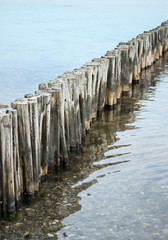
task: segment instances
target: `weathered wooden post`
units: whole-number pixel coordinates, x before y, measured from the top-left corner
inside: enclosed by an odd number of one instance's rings
[[[119,51],[117,50],[113,50],[113,54],[115,55],[115,71],[116,75],[115,73],[116,77],[116,89],[117,103],[120,102],[121,97],[122,93],[121,77],[121,55]]]
[[[143,38],[142,40],[139,36],[136,38],[138,42],[138,73],[140,74],[142,70],[142,64],[143,50]]]
[[[144,69],[151,66],[151,52],[150,39],[150,35],[148,33],[144,33],[140,35],[141,39],[143,39],[143,53],[142,60],[142,64],[141,68]],[[157,59],[157,56],[154,57]]]
[[[56,83],[55,85],[53,84],[52,88],[57,87],[57,84],[59,84],[61,88],[61,90],[59,96],[61,98],[57,99],[58,105],[57,103],[58,111],[59,122],[60,134],[60,151],[59,155],[60,159],[60,166],[67,165],[68,163],[68,153],[66,139],[65,133],[66,135],[65,126],[65,100],[67,96],[67,85],[66,81],[62,78],[57,78],[55,82]]]
[[[162,57],[163,53],[163,28],[159,26],[157,29],[158,35],[158,47],[159,57]]]
[[[57,87],[55,87],[51,89],[47,89],[47,92],[51,94],[51,107],[50,114],[51,112],[50,121],[51,121],[50,128],[50,138],[49,157],[49,169],[52,170],[54,166],[55,170],[57,167],[59,170],[60,166],[60,121],[58,111],[59,107],[59,103],[61,91],[61,88]]]
[[[139,81],[139,79],[140,75],[139,75],[141,70],[139,68],[138,63],[139,57],[138,53],[139,49],[139,43],[136,38],[129,41],[129,65],[130,77],[129,84],[132,84],[132,81]]]
[[[39,121],[38,119],[39,125],[39,158],[41,169],[40,177],[42,177],[46,175],[48,171],[49,152],[50,142],[50,123],[51,125],[50,118],[50,102],[51,96],[50,94],[46,92],[43,92],[38,95],[37,100],[38,115]]]
[[[15,185],[14,172],[13,151],[13,131],[12,122],[13,124],[12,117],[12,113],[7,110],[5,111],[1,110],[3,111],[0,111],[0,190],[0,201],[1,209],[4,215],[9,214],[15,211]]]
[[[82,69],[84,70],[85,74],[85,86],[84,90],[85,106],[85,128],[87,132],[90,128],[90,125],[92,121],[91,107],[92,97],[92,73],[93,69],[91,67],[87,67],[83,66]]]
[[[163,35],[163,52],[166,52],[168,49],[168,21],[166,21],[162,23],[161,26],[162,26],[164,30],[162,31],[164,32]]]
[[[105,106],[106,89],[107,87],[107,79],[108,73],[109,59],[103,57],[101,58],[95,58],[91,61],[96,62],[100,63],[99,64],[98,69],[98,80],[97,78],[98,98],[97,109],[98,113],[101,113]]]
[[[107,80],[106,97],[105,104],[108,109],[113,109],[115,105],[117,102],[117,89],[116,72],[116,68],[115,63],[116,65],[115,56],[112,51],[108,51],[105,56],[109,61],[108,72]]]
[[[12,103],[12,107],[17,110],[18,116],[18,125],[19,145],[19,152],[21,160],[21,163],[23,171],[23,176],[24,194],[28,197],[34,197],[35,190],[34,181],[34,177],[33,170],[34,172],[33,165],[33,153],[32,144],[33,139],[31,139],[32,129],[30,123],[31,115],[30,117],[29,110],[29,105],[27,99],[19,99]]]
[[[129,63],[128,48],[129,50],[128,46],[122,43],[118,45],[116,49],[119,51],[120,51],[121,57],[120,62],[121,60],[121,73],[120,77],[121,77],[122,94],[124,94],[124,95],[129,93],[130,88],[129,79],[130,79],[129,74]]]
[[[71,151],[77,151],[80,149],[82,142],[82,134],[81,129],[82,125],[81,121],[80,102],[80,90],[79,79],[72,73],[67,73],[66,75],[65,73],[66,80],[68,83],[69,89],[68,87],[70,99],[69,97],[70,108],[71,110],[69,116],[70,114],[70,147]]]
[[[79,106],[80,114],[81,130],[81,142],[85,139],[86,135],[85,121],[86,119],[86,109],[85,104],[86,106],[85,97],[85,92],[84,90],[86,86],[85,72],[84,69],[80,68],[82,69],[77,69],[73,70],[73,73],[77,80],[77,82],[79,89]]]
[[[13,160],[14,174],[15,192],[16,208],[21,199],[23,192],[23,174],[20,161],[19,148],[18,131],[18,126],[17,111],[14,109],[10,108],[10,109],[6,111],[10,111],[8,112],[12,114],[12,129],[13,141],[12,139],[13,145]]]
[[[98,69],[99,63],[95,61],[96,62],[91,61],[93,62],[88,62],[84,64],[85,67],[88,68],[86,67],[92,68],[92,76],[91,80],[92,78],[91,89],[92,91],[91,96],[91,117],[92,121],[96,119],[97,115],[97,108],[98,92],[99,94],[98,87]]]
[[[36,96],[34,97],[28,98],[28,103],[29,117],[30,133],[32,157],[33,173],[34,191],[35,194],[38,194],[39,192],[40,174],[40,163],[41,165],[40,156],[40,150],[39,131],[39,124],[38,111],[37,102],[37,98]]]

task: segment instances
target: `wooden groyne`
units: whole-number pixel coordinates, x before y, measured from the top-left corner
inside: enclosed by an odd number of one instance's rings
[[[3,106],[0,107],[0,211],[3,216],[15,212],[18,204],[23,197],[34,197],[39,195],[40,185],[42,177],[46,176],[48,172],[54,170],[58,171],[62,166],[68,166],[70,153],[74,151],[79,151],[85,138],[87,132],[90,128],[92,122],[105,107],[113,109],[120,100],[123,94],[128,94],[132,86],[133,82],[138,82],[141,71],[150,66],[164,54],[168,49],[168,20],[155,29],[143,33],[128,42],[121,43],[113,50],[106,53],[103,57],[94,59],[90,62],[85,63],[81,68],[75,69],[71,72],[67,72],[60,76],[56,79],[39,85],[39,89],[33,94],[26,94],[25,98],[19,99],[11,103],[11,107]]]

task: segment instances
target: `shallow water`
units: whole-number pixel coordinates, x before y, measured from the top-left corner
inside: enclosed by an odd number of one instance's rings
[[[168,239],[168,216],[167,212],[168,206],[168,152],[167,148],[168,132],[168,127],[167,123],[168,115],[167,95],[168,89],[168,53],[164,58],[151,67],[152,68],[142,72],[140,84],[134,86],[129,96],[123,97],[121,102],[114,111],[110,111],[103,113],[102,117],[92,124],[91,131],[87,136],[85,145],[81,153],[75,154],[71,156],[71,168],[57,175],[52,175],[48,176],[47,181],[41,185],[41,199],[33,202],[21,207],[16,218],[11,218],[10,222],[0,221],[0,239],[40,239],[77,240],[85,239],[86,240],[109,240],[113,239],[124,240],[140,240],[145,239],[155,240]]]
[[[130,0],[127,1],[123,0],[79,0],[28,0],[0,0],[0,104],[8,104],[18,98],[22,97],[27,93],[33,93],[38,88],[38,84],[54,79],[59,75],[72,70],[83,65],[86,61],[90,61],[92,58],[99,57],[105,54],[107,50],[113,49],[119,42],[127,41],[141,33],[145,30],[149,30],[161,24],[161,22],[167,20],[168,0],[140,0],[136,1]]]

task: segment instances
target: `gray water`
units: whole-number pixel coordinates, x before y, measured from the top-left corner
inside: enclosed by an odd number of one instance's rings
[[[161,22],[167,20],[168,0],[143,0],[139,1],[127,0],[129,1],[121,0],[116,1],[112,0],[38,0],[0,0],[0,104],[8,104],[16,99],[22,97],[27,93],[34,93],[40,83],[54,79],[59,75],[82,65],[93,58],[102,56],[109,50],[113,49],[120,41],[127,41],[141,33],[145,30],[149,30],[161,24]]]
[[[41,187],[41,198],[22,206],[15,217],[11,217],[9,221],[0,221],[0,240],[38,239],[43,240],[47,239],[68,240],[153,240],[168,240],[168,153],[167,149],[168,135],[168,126],[167,122],[168,116],[167,94],[168,90],[168,52],[165,57],[152,66],[152,68],[142,72],[140,84],[134,85],[129,97],[123,97],[121,102],[114,111],[110,111],[104,112],[100,118],[92,124],[91,130],[87,135],[86,141],[81,153],[71,155],[71,166],[69,170],[61,172],[59,175],[49,175]]]

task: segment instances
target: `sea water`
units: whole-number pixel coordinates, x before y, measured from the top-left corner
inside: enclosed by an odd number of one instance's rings
[[[149,30],[159,25],[167,19],[168,2],[165,0],[156,1],[156,0],[127,1],[121,0],[116,1],[112,0],[29,0],[0,0],[0,104],[9,104],[17,98],[21,98],[28,93],[34,93],[40,83],[52,80],[66,71],[70,71],[81,66],[86,62],[96,57],[100,57],[105,54],[107,50],[112,50],[120,41],[127,41],[141,33],[145,30]]]
[[[134,85],[129,97],[123,97],[121,102],[114,111],[105,112],[92,126],[81,153],[71,156],[71,168],[57,175],[48,176],[47,181],[41,185],[41,199],[28,205],[20,207],[17,217],[10,222],[0,221],[0,239],[20,240],[26,237],[30,239],[87,240],[168,240],[168,217],[167,213],[168,205],[168,153],[167,149],[168,135],[167,121],[168,117],[167,95],[168,89],[168,55],[162,59],[154,64],[151,69],[142,72],[139,85]],[[145,30],[154,28],[167,18],[168,1],[93,1],[49,1],[45,0],[27,1],[0,1],[0,104],[8,104],[16,98],[23,97],[25,93],[35,92],[39,83],[51,80],[64,72],[80,66],[91,59],[105,54],[106,50],[112,49],[121,41],[127,41]]]
[[[92,124],[90,132],[86,135],[86,140],[81,152],[71,155],[71,161],[69,170],[47,176],[46,182],[41,185],[41,199],[37,199],[33,202],[19,208],[16,217],[10,219],[10,222],[0,221],[0,240],[10,240],[37,239],[46,240],[50,239],[59,240],[168,240],[168,150],[167,146],[168,138],[168,126],[167,122],[168,116],[167,94],[168,90],[168,52],[164,58],[157,62],[149,69],[142,72],[139,84],[133,86],[130,96],[122,97],[121,102],[114,111],[109,111],[105,112]]]

